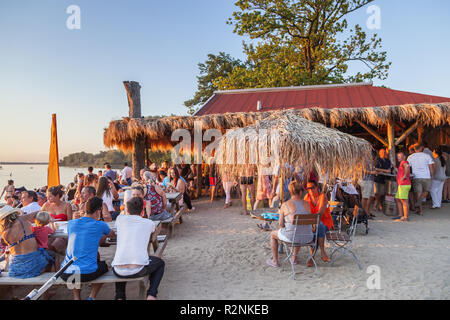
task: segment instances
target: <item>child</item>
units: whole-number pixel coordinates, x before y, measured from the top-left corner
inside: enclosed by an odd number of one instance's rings
[[[35,221],[36,226],[31,228],[32,230],[39,248],[43,248],[53,257],[55,257],[55,252],[49,251],[48,240],[48,236],[55,233],[55,228],[52,221],[50,223],[50,216],[48,212],[42,211],[36,214]],[[51,227],[47,226],[49,223]]]

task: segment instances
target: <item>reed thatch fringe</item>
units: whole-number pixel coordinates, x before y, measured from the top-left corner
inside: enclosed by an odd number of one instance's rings
[[[174,130],[181,128],[186,129],[192,133],[195,121],[201,121],[204,129],[218,129],[224,132],[228,129],[247,127],[270,116],[273,112],[247,112],[245,113],[230,113],[199,116],[176,116],[161,118],[150,118],[135,119],[125,118],[111,122],[104,132],[104,143],[106,147],[117,147],[124,151],[131,151],[133,147],[133,141],[138,135],[143,134],[148,138],[153,150],[169,151],[175,143],[171,141],[171,135]],[[290,112],[312,121],[324,124],[331,127],[344,127],[353,125],[355,119],[374,126],[381,127],[386,125],[388,119],[392,117],[396,121],[403,121],[410,122],[418,120],[422,125],[433,127],[450,124],[450,103],[440,103],[436,104],[411,104],[394,106],[359,108],[336,108],[332,109],[310,108],[295,110],[275,111],[279,112]]]
[[[214,156],[214,161],[218,164],[219,172],[238,176],[244,174],[247,165],[257,165],[269,164],[272,171],[276,166],[284,164],[301,167],[307,176],[313,169],[326,180],[333,180],[338,177],[344,179],[358,180],[366,167],[372,163],[372,147],[367,141],[305,119],[293,111],[275,112],[270,116],[254,125],[241,129],[230,130],[218,141],[219,145]]]

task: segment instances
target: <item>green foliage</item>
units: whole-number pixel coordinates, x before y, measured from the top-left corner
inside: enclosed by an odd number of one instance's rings
[[[126,154],[120,151],[114,150],[107,151],[101,151],[97,154],[82,152],[71,154],[63,158],[60,162],[60,166],[77,167],[86,167],[90,166],[97,167],[103,167],[106,162],[110,163],[114,167],[122,168],[124,162],[126,162],[131,166],[132,162],[132,158],[131,153]],[[165,161],[169,161],[170,164],[171,156],[170,152],[166,152],[168,153],[150,151],[149,156],[151,161],[159,164]]]
[[[199,63],[198,66],[201,74],[197,76],[198,82],[198,86],[197,91],[192,99],[185,101],[184,105],[189,108],[188,113],[191,115],[195,113],[199,105],[204,104],[213,94],[218,88],[214,85],[213,81],[221,77],[226,77],[233,69],[242,65],[242,61],[233,58],[228,54],[221,52],[218,55],[208,54],[208,58],[205,63]]]
[[[234,4],[239,8],[229,20],[228,24],[233,25],[236,34],[250,38],[251,42],[243,44],[243,50],[247,57],[246,61],[233,67],[232,71],[224,74],[213,73],[205,67],[202,71],[202,77],[207,78],[210,87],[222,90],[270,87],[293,86],[353,82],[359,82],[375,79],[386,80],[391,63],[386,60],[386,52],[381,50],[381,39],[375,34],[369,39],[360,26],[356,25],[348,31],[347,15],[365,6],[374,0],[239,0]],[[354,74],[349,74],[349,65],[359,63],[362,67]],[[204,102],[213,92],[198,92]]]

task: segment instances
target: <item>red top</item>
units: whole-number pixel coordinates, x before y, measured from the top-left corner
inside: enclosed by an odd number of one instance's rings
[[[48,249],[48,235],[53,234],[54,234],[54,230],[47,226],[39,226],[35,227],[31,227],[38,245],[38,248],[41,248]]]
[[[410,171],[408,167],[408,170],[405,180],[400,180],[403,178],[405,171],[405,164],[409,165],[408,161],[402,161],[399,166],[398,168],[397,179],[397,184],[400,185],[411,185],[410,175]]]
[[[68,219],[67,220],[67,215],[64,213],[59,214],[55,215],[50,213],[50,215],[54,220],[59,221],[67,221]]]
[[[328,209],[327,207],[321,218],[321,222],[330,230],[332,230],[333,226],[333,221],[329,207]],[[305,197],[304,200],[308,202],[310,205],[311,213],[313,214],[317,214],[319,210],[320,201],[317,201],[316,206],[313,206],[310,196],[309,192]],[[320,194],[319,199],[320,197],[325,195],[321,195]]]

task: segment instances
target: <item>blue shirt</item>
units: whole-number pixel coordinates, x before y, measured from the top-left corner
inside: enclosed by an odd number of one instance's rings
[[[161,183],[163,186],[167,188],[167,187],[170,182],[170,179],[167,175],[163,180],[163,182]],[[186,183],[186,180],[184,178],[180,176],[180,179]]]
[[[78,259],[64,272],[70,274],[74,273],[87,274],[94,273],[97,269],[97,256],[99,244],[102,235],[107,235],[110,233],[110,229],[106,223],[102,221],[98,221],[92,218],[87,217],[83,217],[78,219],[69,221],[67,226],[68,238],[68,243],[65,258],[63,264],[64,265],[74,256]]]
[[[114,181],[116,180],[117,176],[117,175],[116,171],[112,170],[109,170],[105,172],[104,175],[104,176],[109,177]]]

